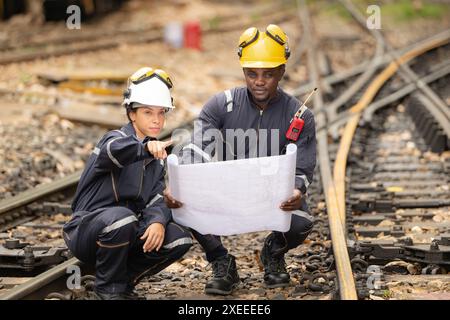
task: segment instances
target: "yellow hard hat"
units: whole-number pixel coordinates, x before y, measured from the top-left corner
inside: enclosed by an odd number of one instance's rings
[[[290,51],[288,43],[288,37],[280,27],[273,24],[267,26],[265,33],[260,33],[258,29],[254,27],[249,28],[242,33],[239,39],[238,54],[241,66],[249,68],[273,68],[286,63],[290,55]]]

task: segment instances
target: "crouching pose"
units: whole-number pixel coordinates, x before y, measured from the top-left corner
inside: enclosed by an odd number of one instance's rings
[[[263,33],[253,27],[243,32],[239,40],[238,55],[243,70],[246,86],[234,88],[217,94],[208,101],[200,113],[198,122],[200,130],[194,130],[192,142],[183,148],[183,163],[208,162],[215,156],[219,160],[233,160],[283,154],[286,145],[294,142],[297,146],[297,155],[295,179],[295,187],[291,197],[279,205],[282,210],[293,213],[290,228],[287,232],[272,232],[266,238],[262,247],[260,259],[264,267],[264,282],[269,288],[290,286],[290,276],[286,268],[285,255],[288,251],[301,245],[313,228],[313,218],[310,214],[306,201],[307,189],[313,178],[313,174],[316,163],[316,141],[314,116],[311,110],[301,107],[301,103],[294,97],[286,93],[278,85],[285,72],[285,65],[290,54],[287,36],[281,28],[272,24]],[[215,235],[205,235],[193,230],[193,234],[205,251],[207,260],[212,264],[213,277],[205,284],[205,293],[226,295],[231,294],[240,281],[235,258],[222,243],[220,237]],[[303,130],[296,129],[297,138],[287,139],[286,134],[295,114],[303,109],[301,118],[304,122]],[[172,208],[179,208],[182,204],[167,191],[165,195],[167,205]],[[257,139],[250,139],[248,135],[240,143],[235,134],[239,132],[256,132]],[[226,132],[226,139],[217,141],[213,135],[207,132]],[[218,144],[217,153],[208,146]],[[233,210],[231,201],[229,210]]]
[[[100,299],[138,299],[133,287],[143,276],[156,274],[183,256],[192,244],[191,234],[187,230],[173,222],[170,209],[164,204],[163,192],[165,188],[163,159],[167,157],[166,148],[171,142],[163,142],[156,139],[164,125],[166,112],[173,108],[171,94],[172,83],[165,71],[142,68],[130,77],[128,87],[123,96],[129,123],[120,129],[108,132],[99,142],[88,160],[77,189],[72,205],[73,217],[64,227],[63,233],[66,244],[75,256],[83,262],[96,266],[95,296]]]

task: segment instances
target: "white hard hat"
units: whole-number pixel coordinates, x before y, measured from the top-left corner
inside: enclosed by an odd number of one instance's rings
[[[129,85],[127,89],[124,93],[124,98],[123,105],[129,105],[134,102],[143,105],[172,109],[174,108],[170,91],[172,83],[167,74],[162,70],[154,70],[148,67],[137,70],[129,79]]]

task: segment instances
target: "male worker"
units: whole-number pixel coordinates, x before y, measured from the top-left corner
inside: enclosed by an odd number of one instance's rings
[[[280,205],[281,209],[293,214],[289,232],[273,232],[266,238],[260,257],[264,267],[264,282],[269,287],[281,287],[289,285],[290,277],[286,269],[284,256],[287,251],[300,245],[311,231],[313,225],[304,196],[312,179],[316,161],[315,121],[312,112],[306,108],[301,117],[304,121],[304,126],[296,142],[287,140],[286,133],[295,114],[300,108],[299,101],[279,88],[278,84],[285,72],[285,64],[290,54],[287,37],[281,28],[275,25],[269,25],[263,33],[255,28],[248,28],[240,37],[238,52],[246,83],[246,87],[239,87],[217,94],[207,102],[199,116],[201,130],[194,132],[192,143],[183,148],[183,162],[205,162],[211,160],[210,148],[212,137],[206,132],[216,129],[222,132],[231,130],[254,130],[259,133],[264,130],[270,131],[267,137],[260,138],[253,146],[248,138],[244,147],[231,141],[221,141],[217,151],[223,153],[219,158],[226,156],[226,160],[232,159],[282,154],[287,144],[292,142],[297,145],[297,155],[295,185],[292,196]],[[229,295],[240,280],[234,258],[221,243],[220,237],[212,235],[205,235],[192,231],[195,237],[205,250],[207,260],[212,264],[214,277],[206,284],[205,293]],[[171,196],[170,191],[166,189],[165,200],[169,207],[175,208],[183,205]],[[240,147],[244,151],[244,155],[238,153]],[[230,146],[236,146],[230,152]],[[231,202],[229,210],[233,210]]]
[[[190,233],[172,221],[171,210],[166,206],[162,195],[165,188],[163,159],[167,157],[165,149],[171,142],[163,142],[156,139],[164,125],[166,112],[173,108],[170,90],[172,83],[167,74],[162,70],[143,67],[130,77],[128,87],[124,94],[124,103],[129,123],[119,130],[110,131],[102,137],[87,162],[86,167],[81,177],[72,205],[73,217],[64,227],[64,238],[69,248],[77,258],[86,263],[94,265],[96,270],[95,292],[96,298],[112,300],[139,298],[134,291],[134,286],[143,276],[156,274],[181,257],[193,245]]]

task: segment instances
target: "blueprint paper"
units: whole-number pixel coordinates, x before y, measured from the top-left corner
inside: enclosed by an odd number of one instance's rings
[[[293,144],[288,144],[286,155],[205,163],[179,165],[177,156],[173,154],[167,158],[170,190],[173,197],[183,203],[182,208],[172,209],[174,221],[180,224],[191,228],[203,234],[228,235],[268,230],[286,232],[290,229],[291,214],[279,208],[282,203],[292,196],[294,188],[297,146]]]

